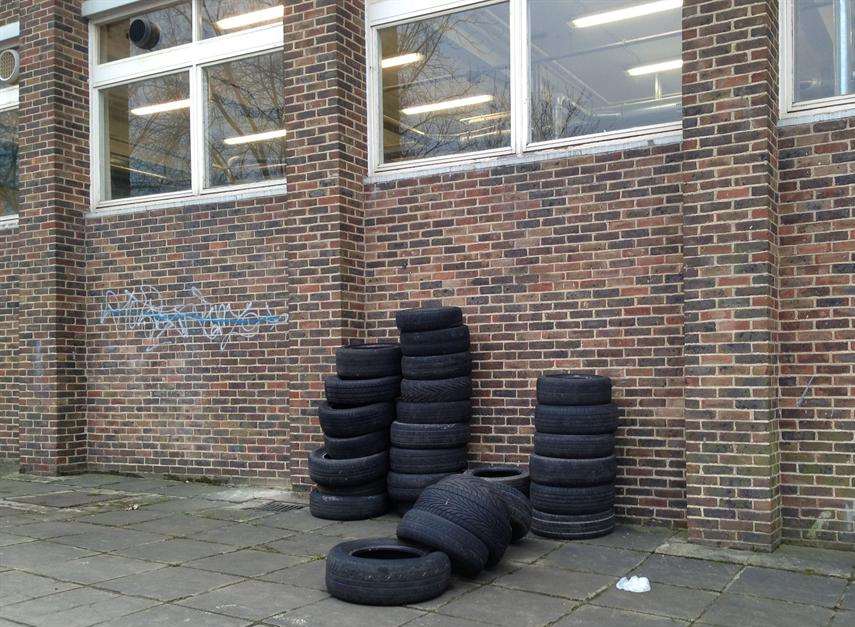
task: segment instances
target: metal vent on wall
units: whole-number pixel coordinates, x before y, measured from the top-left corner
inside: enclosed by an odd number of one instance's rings
[[[12,84],[16,83],[19,75],[20,63],[19,53],[14,49],[9,48],[0,52],[0,83],[7,84]]]

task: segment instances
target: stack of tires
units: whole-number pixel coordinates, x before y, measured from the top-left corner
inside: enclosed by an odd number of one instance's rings
[[[396,315],[396,323],[401,333],[402,369],[401,396],[397,404],[397,418],[391,429],[390,470],[388,477],[388,492],[399,513],[407,511],[418,498],[424,488],[466,468],[466,445],[470,437],[471,403],[471,369],[470,336],[468,327],[462,324],[462,310],[456,306],[402,310]]]
[[[611,403],[611,379],[602,376],[578,374],[550,374],[538,378],[535,417],[534,452],[530,459],[530,496],[532,508],[532,532],[540,536],[559,539],[584,539],[605,535],[614,530],[614,512],[616,461],[614,454],[615,434],[618,424],[618,408]]]
[[[312,452],[309,458],[309,474],[317,486],[310,494],[310,511],[314,517],[332,520],[359,520],[380,516],[388,511],[386,480],[388,468],[389,428],[395,416],[395,401],[400,391],[401,353],[398,344],[354,344],[339,348],[336,353],[337,376],[328,377],[325,381],[326,401],[319,407],[319,418],[324,437],[324,446]]]

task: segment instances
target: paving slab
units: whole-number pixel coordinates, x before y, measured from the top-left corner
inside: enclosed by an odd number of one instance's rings
[[[816,606],[787,603],[777,600],[736,594],[724,593],[709,606],[697,622],[698,625],[716,625],[720,627],[733,627],[739,625],[749,625],[753,627],[821,627],[827,625],[832,615],[832,610]]]
[[[92,551],[63,545],[44,540],[36,540],[36,541],[8,546],[0,548],[0,565],[8,567],[26,569],[30,566],[42,564],[47,564],[90,556],[94,554]]]
[[[391,518],[383,518],[339,523],[318,529],[316,533],[323,535],[336,536],[342,539],[354,539],[384,537],[395,537],[397,527],[401,520],[398,516]]]
[[[555,623],[553,627],[681,627],[689,624],[688,622],[659,616],[655,616],[611,608],[586,605],[578,608],[566,617]]]
[[[564,569],[589,572],[620,577],[639,565],[647,557],[647,553],[611,547],[579,543],[566,545],[552,552],[536,563],[540,565],[547,565]]]
[[[172,627],[179,625],[183,627],[244,627],[250,625],[252,621],[214,614],[170,604],[168,605],[159,605],[149,609],[116,619],[110,621],[109,627],[153,627],[157,626]]]
[[[100,583],[98,587],[128,595],[151,598],[163,601],[169,601],[189,597],[240,581],[237,577],[182,567],[173,567],[132,575]]]
[[[294,566],[262,575],[260,578],[267,581],[299,587],[303,587],[322,591],[326,591],[325,578],[325,560],[321,559],[302,563]],[[299,556],[295,558],[304,560],[313,559],[304,556]]]
[[[652,551],[676,534],[673,530],[661,527],[647,527],[635,525],[624,525],[618,524],[613,532],[602,537],[578,541],[583,543],[644,551]]]
[[[167,540],[167,536],[158,534],[132,530],[99,526],[96,530],[85,533],[59,537],[52,540],[57,543],[101,552],[105,552]]]
[[[855,623],[855,611],[838,610],[835,613],[829,627],[852,627]]]
[[[855,582],[850,582],[842,598],[840,603],[840,607],[846,609],[855,610]]]
[[[630,574],[634,575],[645,576],[652,582],[662,583],[698,589],[718,591],[722,591],[744,566],[713,561],[662,555],[651,555]]]
[[[288,512],[271,515],[254,522],[256,524],[264,526],[303,532],[316,530],[333,525],[341,524],[335,521],[323,520],[315,518],[310,514],[308,507],[302,509]]]
[[[125,548],[114,551],[115,554],[137,559],[160,562],[167,564],[179,564],[211,556],[233,551],[233,546],[204,542],[199,542],[192,540],[180,538]]]
[[[12,570],[0,573],[0,606],[19,602],[64,591],[77,587],[73,584],[54,580],[50,578],[19,571]]]
[[[7,619],[30,623],[42,623],[39,617],[65,612],[83,606],[94,605],[115,598],[117,594],[85,587],[78,587],[68,590],[59,592],[54,594],[0,607],[0,616]]]
[[[804,573],[826,575],[847,578],[855,576],[855,552],[794,545],[782,545],[773,553],[751,553],[748,560],[751,565],[791,570]]]
[[[107,494],[73,491],[56,493],[33,496],[23,496],[10,499],[16,502],[55,508],[74,508],[112,500],[116,500],[126,496],[122,494]]]
[[[598,592],[608,587],[613,586],[617,579],[610,576],[579,572],[573,572],[546,566],[527,566],[509,574],[499,577],[493,584],[497,586],[521,590],[577,600],[584,600],[590,598]]]
[[[238,503],[244,503],[255,500],[292,502],[305,504],[306,498],[304,495],[290,491],[276,488],[245,486],[246,487],[217,488],[212,490],[206,494],[206,499]]]
[[[318,534],[306,533],[298,533],[278,541],[267,543],[266,546],[270,547],[279,552],[287,554],[317,557],[325,557],[328,551],[343,540],[340,538],[323,536]]]
[[[438,613],[491,624],[512,627],[538,627],[555,621],[571,611],[575,605],[572,601],[516,590],[503,589],[492,586],[487,586],[465,594],[439,609]]]
[[[19,535],[17,535],[0,531],[0,547],[9,546],[16,544],[19,544],[32,541],[35,538]]]
[[[225,525],[223,521],[179,513],[130,525],[126,528],[135,530],[174,536],[195,538],[200,534]]]
[[[65,521],[31,522],[5,528],[6,533],[41,539],[51,539],[66,536],[78,535],[101,530],[98,526],[77,521]]]
[[[207,509],[194,513],[194,515],[223,521],[240,523],[249,522],[273,515],[273,513],[255,509],[247,508],[240,506],[230,506],[226,507],[216,507],[212,509]]]
[[[271,527],[265,527],[244,523],[228,523],[224,521],[219,521],[224,525],[194,535],[193,538],[197,540],[225,544],[237,547],[250,547],[268,543],[288,537],[294,533],[288,530]]]
[[[261,581],[245,581],[179,601],[180,605],[246,619],[260,620],[316,602],[329,596],[324,592]]]
[[[507,550],[503,559],[517,562],[531,564],[564,545],[559,542],[542,538],[530,534],[521,541],[510,545]]]
[[[847,583],[841,579],[796,573],[788,571],[753,567],[746,567],[729,588],[727,592],[765,597],[787,601],[831,607],[835,607],[842,596]]]
[[[162,563],[138,560],[115,555],[99,554],[88,557],[62,562],[44,564],[30,567],[29,571],[65,581],[83,584],[96,584],[100,582],[167,567]]]
[[[486,623],[478,622],[458,617],[454,617],[438,614],[430,613],[422,616],[406,624],[409,627],[485,627]]]
[[[472,582],[467,579],[462,579],[453,575],[450,584],[447,590],[438,597],[408,606],[419,610],[432,611],[437,610],[451,601],[480,587],[479,585]]]
[[[107,622],[112,625],[112,621],[121,617],[158,605],[159,601],[118,595],[112,598],[98,602],[63,610],[52,614],[39,616],[36,622],[39,627],[86,627]]]
[[[717,593],[661,584],[651,585],[651,591],[644,593],[636,593],[620,590],[613,586],[591,601],[592,605],[603,606],[689,621],[696,619],[717,597]]]
[[[403,607],[385,607],[381,609],[376,607],[363,606],[346,603],[333,598],[327,598],[316,603],[264,620],[267,624],[290,627],[303,627],[315,625],[340,625],[350,627],[398,627],[405,624],[412,625],[411,621],[425,614],[415,609]]]
[[[182,514],[196,513],[218,507],[220,503],[203,499],[179,498],[166,498],[160,501],[142,506],[147,510],[169,513],[184,513]]]
[[[121,483],[122,477],[116,475],[93,473],[85,473],[87,474],[76,475],[68,477],[63,477],[63,484],[84,488],[95,488]]]
[[[262,551],[247,549],[200,559],[186,563],[187,567],[247,577],[260,577],[266,574],[293,566],[302,563],[307,557],[292,556],[270,551]]]
[[[165,517],[170,514],[166,512],[156,511],[141,507],[133,511],[125,509],[119,510],[102,512],[76,517],[75,521],[79,523],[86,523],[100,525],[121,527],[131,525]]]

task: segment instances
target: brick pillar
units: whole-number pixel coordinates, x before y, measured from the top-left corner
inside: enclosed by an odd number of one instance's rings
[[[688,538],[703,543],[758,550],[772,550],[780,542],[779,458],[777,424],[778,259],[777,174],[778,9],[776,0],[720,0],[715,2],[686,0],[683,10],[684,201],[685,313],[685,417]]]
[[[285,3],[285,59],[287,75],[286,93],[289,115],[288,135],[289,151],[287,222],[287,239],[290,293],[289,378],[290,397],[289,406],[290,473],[292,482],[296,487],[308,485],[307,455],[321,440],[316,408],[323,395],[323,377],[334,372],[334,349],[348,340],[364,336],[364,265],[363,182],[367,169],[365,79],[364,3],[358,0],[307,0]]]
[[[21,77],[20,82],[20,177],[21,191],[20,226],[19,395],[20,463],[22,471],[43,474],[57,474],[81,471],[85,468],[85,282],[84,215],[88,208],[89,180],[89,148],[87,64],[87,26],[80,16],[80,0],[30,0],[21,3],[20,22]]]

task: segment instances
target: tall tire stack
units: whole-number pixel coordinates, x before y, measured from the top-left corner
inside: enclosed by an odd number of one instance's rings
[[[396,315],[396,323],[401,333],[402,369],[401,396],[397,404],[397,418],[391,428],[390,471],[388,477],[388,492],[399,513],[407,511],[426,487],[467,468],[466,447],[470,436],[471,404],[471,369],[470,336],[468,327],[462,324],[462,310],[456,306],[402,310]]]
[[[338,349],[336,353],[337,375],[325,379],[326,401],[319,406],[319,418],[324,437],[324,446],[312,452],[309,458],[309,474],[317,486],[310,494],[310,512],[317,518],[333,520],[362,520],[387,513],[389,504],[386,486],[389,448],[389,428],[395,417],[395,401],[400,392],[401,353],[398,344],[352,344]]]
[[[535,410],[534,451],[530,459],[530,496],[532,508],[531,532],[544,537],[569,540],[599,537],[612,532],[615,525],[614,513],[616,462],[614,454],[615,434],[618,424],[618,408],[611,403],[611,379],[602,376],[562,373],[541,376],[537,383],[537,406]]]

